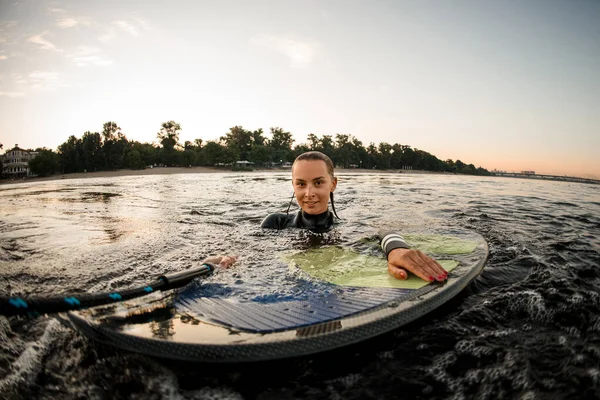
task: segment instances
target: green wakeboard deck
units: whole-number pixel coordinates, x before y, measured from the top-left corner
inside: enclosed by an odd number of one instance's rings
[[[433,257],[450,273],[445,283],[428,283],[412,275],[405,281],[388,276],[385,257],[362,254],[347,248],[329,246],[300,251],[289,251],[282,258],[292,268],[298,268],[313,279],[325,282],[334,289],[321,296],[265,302],[246,301],[233,297],[213,296],[202,291],[202,284],[194,284],[170,293],[157,293],[132,300],[70,313],[68,317],[75,328],[93,339],[124,349],[154,356],[191,361],[216,362],[255,361],[299,356],[327,350],[355,343],[400,327],[422,316],[443,304],[460,292],[483,268],[488,252],[487,244],[481,236],[473,232],[462,230],[403,234],[410,246],[419,249]]]

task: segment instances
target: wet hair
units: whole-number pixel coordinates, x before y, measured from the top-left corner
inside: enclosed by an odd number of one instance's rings
[[[335,178],[334,173],[334,166],[333,162],[330,157],[323,153],[318,151],[309,151],[299,155],[295,160],[292,166],[292,171],[294,165],[299,161],[305,160],[306,161],[321,161],[325,162],[327,170],[333,182]],[[334,197],[333,192],[330,192],[330,199],[332,206],[333,213],[336,218],[340,219],[336,212],[334,202]],[[289,212],[289,208],[294,197],[293,195],[291,200],[286,213]]]
[[[299,155],[295,160],[292,166],[298,161],[306,160],[309,161],[322,161],[326,163],[327,170],[333,181],[334,177],[334,165],[332,160],[325,154],[321,152],[317,151],[309,151]]]

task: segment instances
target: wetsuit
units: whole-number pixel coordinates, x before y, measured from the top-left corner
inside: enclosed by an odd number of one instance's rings
[[[276,213],[268,215],[263,221],[260,228],[266,228],[282,230],[288,228],[295,228],[308,229],[318,233],[322,233],[331,230],[334,224],[334,215],[328,210],[323,213],[315,215],[308,214],[301,210],[294,214],[290,214]]]
[[[308,229],[317,233],[322,233],[331,230],[334,224],[334,214],[329,210],[323,213],[315,215],[308,214],[301,210],[294,214],[290,214],[276,213],[268,215],[261,223],[261,228],[274,229],[282,230],[288,228],[293,228]],[[410,248],[402,236],[392,231],[381,231],[378,235],[381,247],[387,257],[391,251],[397,248]]]

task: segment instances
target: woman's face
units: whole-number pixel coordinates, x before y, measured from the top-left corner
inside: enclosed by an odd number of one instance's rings
[[[292,183],[296,199],[302,210],[308,214],[316,215],[327,211],[330,193],[334,191],[337,183],[337,178],[333,178],[328,174],[326,163],[320,160],[301,160],[294,163],[292,170]]]

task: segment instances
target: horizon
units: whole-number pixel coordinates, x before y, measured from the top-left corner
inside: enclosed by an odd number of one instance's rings
[[[294,145],[306,142],[307,134],[325,135],[348,134],[360,139],[365,147],[371,142],[399,143],[429,152],[440,159],[461,160],[490,170],[513,171],[532,170],[539,174],[576,176],[600,180],[600,79],[600,3],[591,1],[576,2],[532,1],[526,3],[441,1],[431,3],[384,1],[366,3],[353,1],[257,2],[230,1],[218,2],[134,2],[0,1],[0,140],[6,152],[16,143],[22,148],[48,147],[54,150],[71,135],[81,137],[85,131],[101,132],[103,122],[115,121],[129,140],[154,143],[161,124],[172,119],[182,126],[180,141],[217,140],[233,126],[265,130],[278,126],[294,134]]]

